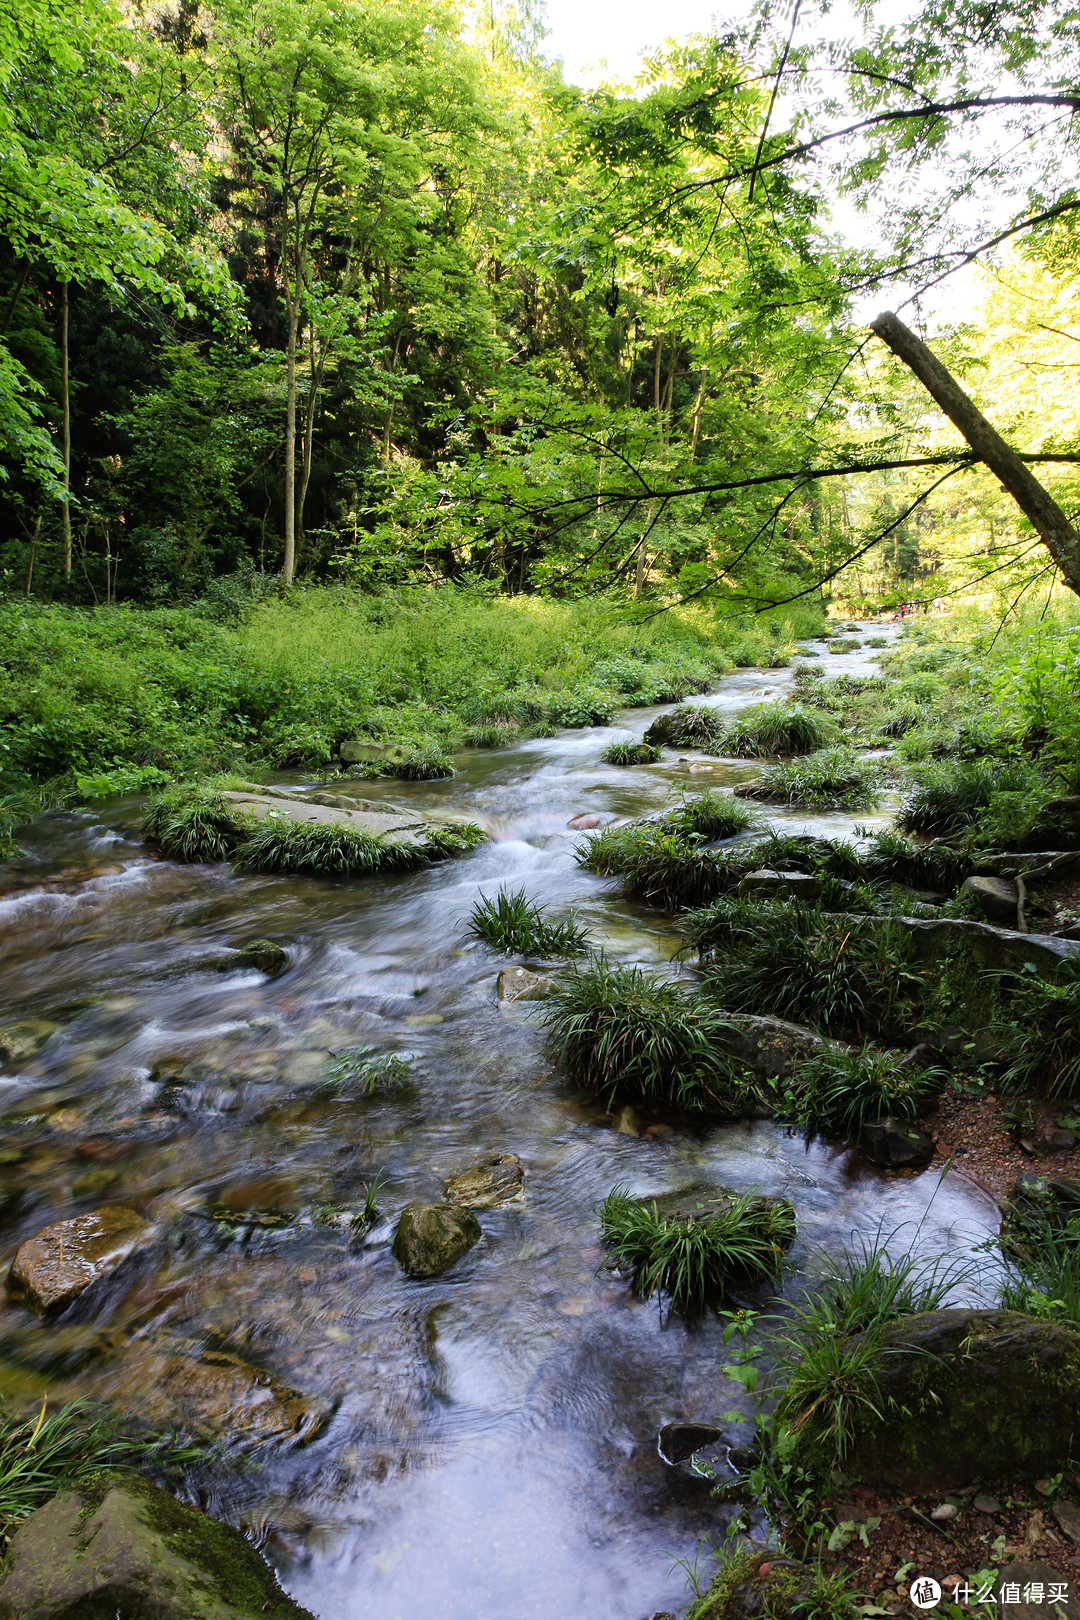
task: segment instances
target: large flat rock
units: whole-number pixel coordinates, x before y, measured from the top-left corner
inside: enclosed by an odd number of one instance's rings
[[[129,1347],[124,1360],[130,1415],[158,1427],[171,1427],[244,1450],[271,1444],[305,1444],[322,1431],[328,1414],[324,1403],[295,1391],[265,1369],[252,1364],[230,1351],[202,1347],[177,1335],[166,1335]]]
[[[343,824],[355,831],[396,843],[419,845],[425,841],[425,833],[432,820],[396,809],[347,809],[340,805],[329,805],[295,795],[264,792],[225,790],[220,796],[233,811],[258,821],[277,817],[303,823],[324,825]]]
[[[47,1227],[19,1247],[8,1275],[8,1291],[13,1299],[23,1302],[40,1315],[53,1314],[72,1304],[91,1284],[113,1273],[132,1255],[155,1241],[159,1229],[132,1209],[115,1204]]]

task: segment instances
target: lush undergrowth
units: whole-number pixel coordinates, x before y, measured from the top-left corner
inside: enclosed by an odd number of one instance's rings
[[[754,782],[741,785],[735,790],[743,797],[819,811],[832,809],[856,812],[874,808],[880,799],[880,771],[872,762],[861,759],[850,749],[832,748],[809,754],[806,758],[782,761],[764,771]]]
[[[818,620],[808,610],[794,627],[790,618],[735,632],[688,608],[635,624],[631,605],[623,601],[570,603],[444,587],[374,595],[342,588],[317,588],[262,602],[236,623],[217,622],[195,608],[82,610],[13,600],[0,601],[0,795],[48,787],[54,797],[137,791],[185,775],[276,767],[326,768],[341,740],[395,741],[436,758],[467,741],[494,746],[530,729],[598,724],[620,707],[672,701],[709,687],[737,656],[764,664],[799,629],[813,630]]]

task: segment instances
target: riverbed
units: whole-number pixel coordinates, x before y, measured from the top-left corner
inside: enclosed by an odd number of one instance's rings
[[[131,1204],[160,1221],[165,1241],[113,1287],[50,1327],[10,1304],[0,1305],[0,1387],[16,1397],[100,1395],[126,1410],[152,1412],[151,1369],[159,1352],[237,1355],[300,1395],[307,1443],[266,1441],[239,1467],[227,1455],[192,1478],[209,1508],[248,1529],[275,1565],[287,1590],[324,1620],[640,1620],[690,1602],[683,1567],[731,1516],[688,1465],[668,1466],[656,1449],[661,1424],[747,1410],[741,1387],[724,1378],[720,1322],[668,1319],[604,1270],[595,1209],[616,1182],[649,1195],[698,1183],[784,1194],[795,1206],[799,1230],[784,1291],[793,1298],[821,1271],[823,1253],[882,1229],[933,1254],[963,1255],[998,1229],[997,1206],[961,1175],[885,1176],[853,1152],[764,1122],[629,1136],[561,1082],[547,1054],[538,1009],[500,1006],[495,986],[503,959],[464,931],[476,894],[518,887],[557,912],[573,907],[595,946],[622,960],[678,971],[671,919],[613,897],[612,886],[575,865],[575,817],[630,818],[666,808],[681,788],[730,787],[757,767],[667,751],[660,765],[619,769],[599,761],[608,741],[641,735],[659,710],[629,710],[611,725],[459,756],[455,777],[436,783],[356,783],[356,794],[418,809],[463,812],[492,840],[466,857],[414,873],[345,881],[250,875],[159,860],[140,841],[134,800],[37,822],[0,882],[0,1020],[47,1018],[60,1027],[34,1058],[0,1074],[0,1160],[4,1258],[43,1225],[109,1201]],[[441,1197],[444,1179],[494,1151],[518,1154],[526,1169],[524,1205],[481,1214],[484,1239],[444,1277],[408,1281],[389,1253],[394,1221],[407,1201]],[[342,1102],[314,1090],[336,1051],[362,1045],[408,1057],[416,1078],[399,1096]],[[789,689],[790,671],[737,671],[702,701],[731,711]],[[278,977],[218,969],[223,952],[259,935],[287,945],[291,965]],[[323,1205],[354,1206],[376,1182],[381,1218],[360,1244],[312,1215]],[[889,803],[857,818],[768,811],[773,824],[837,836],[890,820]],[[872,673],[874,651],[831,655],[817,643],[827,673]],[[768,1305],[761,1290],[733,1296],[731,1304]]]

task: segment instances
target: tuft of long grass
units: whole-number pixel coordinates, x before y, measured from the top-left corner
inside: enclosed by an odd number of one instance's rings
[[[639,1298],[668,1297],[672,1308],[688,1316],[700,1314],[723,1299],[727,1286],[734,1281],[751,1281],[777,1277],[782,1269],[784,1253],[795,1237],[795,1215],[786,1200],[767,1200],[750,1191],[733,1197],[725,1210],[681,1218],[659,1214],[656,1204],[632,1199],[625,1187],[616,1187],[606,1197],[600,1213],[601,1236],[616,1266],[630,1275]]]
[[[638,969],[614,965],[601,955],[585,967],[564,973],[544,1006],[544,1019],[558,1057],[571,1081],[600,1096],[609,1108],[617,1102],[636,1101],[673,1106],[686,1113],[728,1113],[737,1110],[745,1095],[745,1084],[723,1051],[723,1039],[730,1027],[715,1005],[689,988]]]
[[[434,862],[469,852],[488,841],[488,834],[476,823],[428,823],[422,843],[417,851],[412,851],[409,846],[388,844],[386,864],[407,868],[419,864]]]
[[[585,930],[577,925],[573,917],[554,923],[546,918],[543,908],[528,900],[525,889],[510,892],[500,889],[495,897],[481,896],[472,909],[468,923],[469,932],[505,953],[547,958],[578,955],[585,950],[587,936]]]
[[[945,1077],[940,1069],[904,1064],[901,1053],[866,1046],[856,1051],[828,1049],[798,1062],[782,1095],[777,1118],[835,1135],[855,1135],[865,1122],[888,1116],[900,1119],[916,1119],[939,1094]]]
[[[309,1090],[308,1096],[320,1095],[338,1098],[353,1097],[370,1097],[392,1093],[411,1083],[414,1077],[411,1063],[394,1053],[380,1053],[370,1046],[362,1045],[340,1050],[329,1067],[326,1077]]]
[[[379,774],[404,780],[421,781],[443,779],[454,775],[453,763],[437,746],[429,745],[415,748],[402,760],[379,764]]]
[[[299,822],[286,817],[267,816],[255,825],[235,849],[233,859],[238,869],[265,872],[299,872],[319,875],[378,871],[384,864],[385,847],[381,839],[353,828],[342,822]]]
[[[796,904],[774,915],[763,914],[760,928],[743,933],[730,947],[717,946],[705,985],[720,1005],[735,1010],[765,1013],[806,1024],[826,1034],[863,1037],[869,1034],[884,1034],[910,1021],[911,1010],[926,993],[926,981],[912,966],[912,942],[905,931],[886,920],[854,928],[851,919],[808,905]]]
[[[1025,798],[1033,794],[1044,799],[1050,796],[1037,772],[1025,762],[993,759],[975,759],[943,762],[923,767],[918,783],[906,797],[897,818],[897,826],[903,831],[940,836],[963,833],[974,827],[988,813],[999,794],[1018,794]]]
[[[645,734],[646,741],[696,748],[711,748],[723,731],[723,720],[714,708],[707,706],[682,705],[670,713],[660,717]]]
[[[214,789],[199,785],[183,784],[151,797],[142,824],[143,835],[171,858],[185,862],[216,862],[228,859],[248,830],[249,823],[236,815]]]
[[[619,766],[632,766],[656,763],[662,758],[662,748],[645,742],[617,741],[608,745],[601,753],[600,757],[603,762]]]
[[[1080,1095],[1080,963],[1071,960],[1054,980],[1030,975],[1018,975],[1003,981],[1008,989],[1008,1023],[996,1026],[994,1032],[1007,1054],[1001,1085],[1006,1089],[1049,1098],[1074,1099]]]
[[[1001,1241],[1010,1268],[1001,1289],[1000,1303],[1003,1309],[1014,1310],[1041,1319],[1059,1322],[1080,1330],[1080,1221],[1075,1219],[1057,1227],[1048,1220],[1040,1224],[1030,1221],[1025,1223],[1021,1240],[1007,1229]]]
[[[665,832],[687,841],[705,843],[731,838],[744,831],[751,825],[753,818],[751,811],[732,797],[707,788],[697,796],[684,798],[676,808],[666,813],[656,824]]]
[[[860,857],[862,869],[872,880],[890,880],[913,886],[949,892],[956,889],[971,872],[971,858],[960,851],[939,843],[917,844],[890,827],[873,831]]]
[[[879,771],[872,762],[860,759],[852,750],[836,748],[822,750],[805,758],[783,761],[765,770],[759,779],[736,788],[740,796],[812,810],[842,810],[853,812],[872,808],[880,801]]]
[[[769,703],[745,709],[718,740],[717,751],[727,755],[758,758],[772,756],[810,754],[825,747],[832,739],[835,729],[821,714],[801,705],[788,703]]]

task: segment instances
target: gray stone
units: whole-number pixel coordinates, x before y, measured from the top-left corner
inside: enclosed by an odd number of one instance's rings
[[[821,893],[821,879],[813,875],[800,872],[791,872],[765,868],[747,874],[739,883],[739,895],[768,897],[775,895],[789,895],[797,898],[816,899]]]
[[[446,813],[419,818],[415,814],[393,807],[370,808],[370,801],[360,801],[368,807],[360,809],[348,809],[335,804],[320,803],[315,797],[266,788],[223,791],[220,796],[238,816],[258,821],[273,817],[283,817],[289,820],[326,825],[344,825],[356,831],[407,847],[423,845],[432,831],[447,827],[470,825],[467,817]]]
[[[451,1204],[469,1208],[493,1209],[524,1203],[524,1169],[517,1155],[492,1153],[480,1165],[463,1171],[445,1182],[446,1200]]]
[[[512,968],[508,967],[499,972],[497,984],[498,1000],[506,1002],[546,1000],[554,992],[556,980],[551,976],[537,973],[522,967]]]
[[[1001,1512],[1001,1504],[992,1496],[985,1494],[977,1494],[971,1504],[976,1511],[992,1516]]]
[[[158,1237],[158,1228],[133,1210],[114,1204],[49,1226],[19,1246],[8,1275],[7,1285],[10,1296],[41,1315],[56,1313],[72,1304],[90,1285],[112,1274],[132,1255],[148,1246]]]
[[[439,1275],[451,1266],[479,1241],[483,1230],[472,1211],[445,1203],[417,1204],[408,1205],[400,1217],[393,1244],[394,1257],[410,1277],[422,1279]]]
[[[140,1620],[311,1620],[311,1616],[282,1591],[271,1568],[241,1532],[183,1503],[136,1474],[101,1472],[77,1483],[43,1506],[15,1531],[0,1573],[0,1620],[114,1620],[115,1615]]]
[[[812,1031],[789,1021],[762,1015],[726,1012],[725,1019],[728,1029],[720,1035],[719,1042],[729,1054],[746,1063],[763,1077],[789,1078],[799,1061],[827,1050],[845,1049]]]
[[[1016,884],[1008,878],[991,876],[971,876],[964,881],[959,892],[961,898],[966,896],[972,900],[987,920],[1007,924],[1016,924],[1019,894]]]
[[[933,1139],[912,1122],[886,1117],[879,1120],[865,1122],[860,1130],[858,1140],[860,1148],[872,1163],[889,1168],[912,1168],[927,1164],[934,1154]]]
[[[703,1447],[715,1444],[723,1439],[724,1430],[711,1424],[686,1422],[673,1422],[664,1425],[660,1430],[658,1438],[659,1455],[670,1464],[675,1464],[688,1458]]]
[[[218,965],[220,970],[233,970],[254,969],[271,976],[281,972],[289,963],[288,952],[280,945],[268,939],[261,938],[246,943],[236,951],[228,954],[221,959]]]
[[[1020,1602],[1001,1602],[995,1613],[1003,1620],[1045,1620],[1046,1616],[1053,1615],[1056,1620],[1080,1620],[1080,1596],[1074,1570],[1070,1577],[1052,1569],[1047,1564],[1032,1562],[1016,1562],[1002,1566],[996,1589],[999,1594],[1006,1585],[1019,1588]],[[1066,1588],[1068,1595],[1067,1602],[1058,1602],[1048,1608],[1047,1604],[1051,1583]],[[1024,1596],[1032,1587],[1037,1591],[1031,1593],[1031,1601],[1025,1601]],[[1041,1586],[1041,1594],[1036,1593]]]
[[[18,1021],[0,1028],[0,1063],[21,1063],[34,1056],[51,1036],[61,1027],[57,1024],[46,1020],[28,1019]]]
[[[921,919],[904,916],[894,916],[889,919],[890,926],[905,931],[911,940],[917,957],[926,962],[936,961],[953,945],[965,945],[972,965],[978,968],[1005,968],[1051,975],[1080,956],[1080,944],[1054,935],[1027,934],[968,919],[946,918]],[[854,930],[880,926],[880,919],[850,913],[843,916]]]
[[[1055,1519],[1063,1532],[1075,1543],[1080,1543],[1080,1509],[1074,1503],[1066,1501],[1060,1501],[1054,1504],[1053,1510]]]

